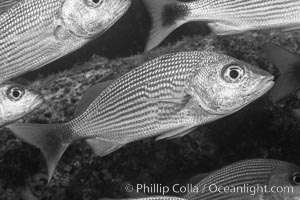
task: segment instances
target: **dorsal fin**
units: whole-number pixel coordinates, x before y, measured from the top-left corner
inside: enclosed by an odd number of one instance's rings
[[[296,91],[300,86],[300,55],[299,55],[281,47],[271,43],[265,43],[264,46],[266,52],[266,56],[267,60],[277,67],[280,73],[280,75],[275,85],[271,91],[270,94],[273,101],[277,101]]]
[[[74,117],[76,117],[82,114],[89,106],[100,94],[101,93],[115,80],[110,80],[108,81],[102,82],[95,85],[94,85],[88,89],[86,91],[84,95],[78,103],[74,114]]]
[[[6,11],[14,5],[19,2],[23,0],[1,0],[0,3],[0,14],[1,14]]]

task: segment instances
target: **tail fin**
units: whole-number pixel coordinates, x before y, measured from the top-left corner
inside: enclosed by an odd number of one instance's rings
[[[144,51],[149,51],[157,46],[173,31],[187,21],[183,19],[189,14],[187,8],[181,5],[175,0],[143,0],[144,4],[146,7],[152,19],[152,23],[151,28],[146,46]]]
[[[271,43],[266,43],[264,46],[266,52],[266,56],[269,61],[270,62],[277,67],[280,73],[280,75],[275,85],[271,91],[270,94],[273,101],[277,101],[282,99],[288,95],[296,91],[300,86],[300,55],[298,55],[289,51],[288,50]]]
[[[28,143],[35,146],[40,149],[44,156],[46,160],[48,169],[48,181],[50,181],[57,164],[64,152],[66,150],[70,143],[63,141],[62,136],[66,134],[61,131],[65,131],[64,125],[39,124],[35,124],[15,123],[16,124],[11,124],[7,126],[16,136]]]

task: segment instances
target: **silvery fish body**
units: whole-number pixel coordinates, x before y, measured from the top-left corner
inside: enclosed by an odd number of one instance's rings
[[[220,35],[224,35],[240,33],[251,30],[276,29],[295,30],[300,28],[300,1],[296,0],[194,0],[190,1],[170,0],[143,0],[148,10],[152,17],[152,28],[146,48],[147,51],[155,47],[175,29],[185,23],[192,21],[198,21],[207,22],[212,31],[216,34]]]
[[[131,0],[101,0],[95,3],[91,0],[22,0],[15,3],[8,2],[8,5],[13,4],[7,10],[0,15],[0,83],[25,73],[41,67],[80,48],[85,44],[101,34],[116,22],[127,10],[131,3]],[[6,6],[2,1],[1,5],[4,7]]]
[[[288,200],[296,200],[300,199],[300,167],[296,165],[282,161],[267,159],[253,159],[251,160],[241,161],[227,166],[219,170],[214,171],[210,174],[191,187],[190,191],[181,198],[192,200]]]
[[[101,83],[90,88],[78,104],[74,119],[64,124],[43,125],[35,124],[15,124],[8,126],[19,138],[40,148],[47,160],[50,177],[61,155],[72,141],[85,138],[97,154],[103,156],[114,151],[128,143],[157,135],[157,139],[172,138],[184,136],[199,126],[214,121],[237,111],[266,93],[273,85],[273,76],[261,69],[228,56],[213,52],[197,51],[168,54],[148,62],[124,75],[106,86]]]
[[[41,106],[44,100],[42,95],[38,92],[35,91],[28,87],[15,83],[9,81],[4,84],[0,85],[0,127],[9,124],[30,113],[36,109]]]

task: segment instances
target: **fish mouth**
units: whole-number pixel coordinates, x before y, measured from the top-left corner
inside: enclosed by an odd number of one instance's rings
[[[273,75],[269,75],[262,79],[262,81],[258,84],[257,88],[260,88],[255,92],[250,94],[247,96],[251,98],[250,99],[243,107],[238,108],[230,113],[234,113],[246,106],[248,105],[262,96],[266,93],[273,87],[275,83],[274,81],[274,77]]]
[[[258,96],[256,97],[259,97],[263,95],[269,91],[274,85],[275,84],[274,80],[274,76],[270,75],[262,79],[262,80],[259,84],[258,86],[259,90],[254,94]]]

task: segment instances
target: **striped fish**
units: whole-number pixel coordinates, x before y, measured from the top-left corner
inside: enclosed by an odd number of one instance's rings
[[[246,31],[253,30],[272,29],[295,30],[300,28],[300,0],[143,0],[152,18],[152,26],[148,42],[146,46],[146,50],[150,50],[158,45],[174,30],[183,24],[192,21],[200,21],[207,22],[212,31],[213,32],[218,35],[224,35],[241,33]]]
[[[235,163],[225,167],[219,170],[215,171],[193,186],[193,190],[182,197],[183,198],[191,200],[300,200],[300,167],[293,164],[282,161],[267,159],[254,159],[252,160],[248,160]],[[226,186],[229,189],[226,193]]]
[[[228,56],[213,52],[197,51],[168,54],[152,60],[129,72],[111,83],[100,83],[89,89],[79,103],[74,119],[68,123],[47,125],[35,124],[15,124],[7,126],[21,139],[40,148],[47,161],[49,175],[51,176],[59,159],[71,142],[80,139],[87,139],[97,155],[104,156],[120,148],[126,144],[141,139],[155,136],[159,139],[180,137],[187,134],[200,125],[214,121],[237,111],[266,93],[274,85],[273,76],[261,69]]]
[[[9,1],[0,3],[3,7],[11,5],[7,10],[0,15],[0,83],[43,66],[78,49],[91,40],[104,32],[118,20],[127,10],[131,4],[131,0],[111,0],[107,1],[101,0],[99,1],[87,0],[20,0],[17,3]]]

